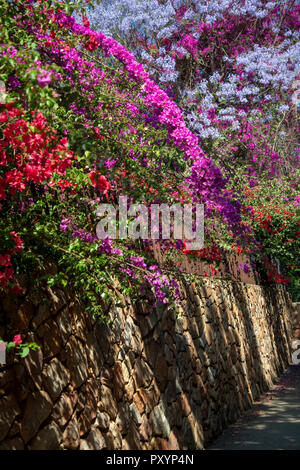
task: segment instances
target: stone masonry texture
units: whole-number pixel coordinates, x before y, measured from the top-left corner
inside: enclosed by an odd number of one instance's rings
[[[292,320],[293,336],[295,340],[300,340],[300,302],[296,302],[292,303],[292,310],[291,314],[292,316]]]
[[[46,287],[38,293],[29,287],[22,298],[5,297],[1,299],[1,319],[8,319],[8,328],[34,331],[23,339],[36,341],[41,347],[40,351],[31,352],[25,359],[21,359],[11,351],[8,355],[8,363],[0,368],[0,450],[9,449],[123,450],[143,449],[182,450],[203,449],[250,406],[256,398],[270,387],[290,362],[292,333],[291,314],[293,308],[289,297],[283,287],[266,287],[222,280],[206,279],[200,282],[180,282],[182,308],[176,314],[158,309],[149,313],[142,301],[134,304],[129,298],[123,299],[124,308],[111,308],[111,323],[101,324],[87,314],[81,301],[71,291]]]

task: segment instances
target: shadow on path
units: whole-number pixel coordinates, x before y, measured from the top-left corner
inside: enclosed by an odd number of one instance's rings
[[[260,398],[249,411],[244,414],[238,421],[223,432],[220,437],[209,446],[206,450],[300,450],[300,365],[291,365],[283,374],[275,386],[265,395]]]

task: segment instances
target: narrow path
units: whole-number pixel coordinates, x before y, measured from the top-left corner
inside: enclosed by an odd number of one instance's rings
[[[224,431],[220,436],[207,450],[300,450],[300,365],[291,365],[283,374],[279,382],[265,395],[261,397],[259,401],[234,424]]]

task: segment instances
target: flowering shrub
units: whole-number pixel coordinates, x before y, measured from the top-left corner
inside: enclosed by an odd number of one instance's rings
[[[267,247],[270,243],[288,272],[298,262],[295,249],[289,250],[289,257],[282,253],[288,251],[287,243],[282,249],[282,239],[273,235],[266,225],[257,227],[257,217],[240,217],[239,210],[246,214],[248,201],[244,188],[266,187],[267,195],[259,195],[266,203],[268,190],[264,182],[271,181],[273,187],[285,183],[284,190],[274,192],[273,205],[294,204],[294,199],[284,200],[299,185],[299,156],[297,152],[297,111],[291,97],[295,80],[299,77],[299,25],[296,19],[300,8],[293,1],[279,2],[240,0],[236,2],[210,0],[203,2],[182,0],[150,1],[114,0],[107,9],[105,0],[95,7],[86,9],[86,15],[94,28],[118,38],[144,65],[147,71],[176,102],[182,111],[188,126],[198,138],[202,149],[211,160],[197,160],[191,170],[192,194],[215,191],[215,197],[210,197],[207,206],[206,220],[215,218],[218,211],[227,225],[221,230],[222,224],[217,223],[217,234],[212,221],[209,225],[206,236],[213,244],[221,233],[219,245],[223,248],[241,253],[246,245],[253,263],[259,257],[264,267],[263,257],[273,255]],[[299,198],[295,216],[299,218]],[[217,199],[220,192],[223,198],[219,205]],[[230,205],[225,203],[226,195],[230,197]]]
[[[238,7],[228,2],[209,1],[207,11],[197,2],[115,1],[111,13],[124,6],[124,16],[115,14],[111,22],[101,5],[90,11],[90,2],[26,1],[11,2],[3,0],[0,5],[0,78],[5,84],[7,92],[6,103],[0,103],[0,235],[3,242],[0,249],[0,284],[2,290],[20,293],[19,274],[35,274],[36,283],[45,281],[38,273],[49,259],[57,261],[58,273],[46,275],[48,285],[71,285],[81,292],[91,313],[104,318],[112,302],[120,306],[125,294],[137,299],[151,289],[152,297],[147,296],[150,306],[172,308],[179,299],[178,287],[154,262],[141,243],[130,240],[98,240],[96,235],[97,207],[100,202],[116,203],[120,195],[127,195],[129,202],[181,202],[205,203],[206,247],[193,255],[209,261],[221,261],[223,250],[245,252],[257,266],[262,266],[270,281],[283,282],[297,263],[297,223],[299,200],[296,195],[296,170],[292,132],[295,126],[294,111],[289,101],[291,84],[299,72],[296,56],[297,45],[292,3],[287,2],[285,15],[277,4],[238,2]],[[275,255],[284,263],[284,276],[269,269]],[[185,249],[181,243],[172,240],[161,245],[166,252]],[[217,276],[217,269],[211,266],[208,275]],[[285,226],[283,230],[276,229],[279,220]],[[250,266],[246,263],[241,267],[246,273]],[[122,42],[107,36],[108,32]],[[115,24],[120,19],[122,28]]]
[[[299,261],[300,241],[299,239],[300,231],[299,208],[297,188],[293,188],[293,182],[289,182],[289,178],[282,178],[276,181],[262,183],[254,188],[245,187],[244,192],[249,204],[243,208],[244,213],[249,222],[255,235],[256,243],[256,260],[261,266],[261,271],[266,273],[268,280],[273,282],[296,286],[299,275]],[[281,266],[282,273],[278,273],[278,262]],[[292,291],[296,297],[297,292]]]
[[[13,195],[18,191],[23,192],[29,182],[38,183],[42,183],[50,179],[54,173],[61,176],[65,174],[67,168],[71,166],[74,153],[68,150],[68,142],[66,138],[56,139],[57,132],[50,129],[44,116],[40,113],[36,111],[31,112],[33,118],[31,122],[26,122],[23,117],[24,111],[14,107],[8,103],[4,112],[0,116],[0,122],[4,124],[3,129],[3,138],[0,143],[0,164],[3,168],[10,168],[3,175],[0,181],[0,200],[6,199],[6,191]]]
[[[139,295],[145,289],[153,289],[153,305],[166,304],[170,307],[179,295],[176,284],[168,279],[152,261],[138,262],[137,247],[108,240],[98,241],[95,232],[96,212],[97,204],[106,199],[113,201],[122,192],[146,202],[154,192],[162,202],[169,200],[168,189],[159,175],[167,173],[174,191],[180,192],[188,166],[189,150],[201,154],[197,141],[186,127],[179,109],[147,76],[126,50],[110,39],[92,32],[87,26],[78,25],[70,15],[69,4],[63,6],[57,2],[22,2],[0,4],[1,22],[0,65],[4,65],[0,76],[8,90],[7,102],[0,105],[0,179],[1,213],[0,230],[3,243],[0,254],[1,288],[19,292],[18,274],[38,271],[48,259],[55,259],[62,271],[48,277],[48,284],[65,286],[70,283],[83,292],[90,310],[96,315],[104,315],[112,299],[118,305],[121,294]],[[134,175],[147,181],[148,186],[133,184]],[[10,30],[16,30],[19,34],[8,40]],[[145,94],[140,91],[143,86],[148,87]],[[100,47],[99,55],[95,57],[95,50]],[[178,136],[170,135],[179,128]],[[45,31],[42,26],[43,22],[49,26]],[[115,277],[119,278],[119,285],[115,285]]]

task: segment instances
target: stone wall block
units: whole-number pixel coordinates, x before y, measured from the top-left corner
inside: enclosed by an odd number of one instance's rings
[[[152,425],[153,429],[153,433],[156,435],[161,436],[167,439],[169,438],[171,430],[170,423],[170,418],[168,409],[167,404],[165,400],[161,400],[159,404],[155,407],[151,413],[150,417],[150,421]]]
[[[56,400],[68,383],[70,379],[70,374],[67,368],[55,357],[50,363],[45,366],[42,374],[44,386],[46,390],[49,394],[52,400]]]
[[[44,391],[39,391],[33,393],[28,397],[25,410],[21,424],[20,434],[26,445],[30,439],[36,435],[40,427],[50,414],[52,409],[53,404],[48,394]]]
[[[2,441],[7,435],[14,420],[20,413],[20,408],[14,396],[10,394],[9,396],[5,396],[0,399],[0,441]]]
[[[60,447],[60,443],[62,439],[62,433],[59,427],[55,422],[51,422],[41,430],[33,440],[31,444],[28,447],[29,450],[58,450]]]
[[[65,429],[63,433],[62,439],[64,448],[70,450],[75,450],[79,448],[80,442],[79,426],[76,418],[75,417],[73,418]]]
[[[100,411],[105,411],[109,415],[112,420],[115,420],[118,413],[118,408],[117,403],[114,397],[111,389],[103,385],[102,384],[101,389],[100,400],[97,405]]]
[[[66,367],[70,372],[71,378],[75,386],[78,387],[83,384],[86,380],[88,376],[88,366],[86,350],[85,346],[79,341],[72,336],[66,347],[67,357]]]
[[[62,429],[65,425],[70,419],[73,413],[74,407],[72,401],[70,397],[67,393],[63,393],[55,404],[51,415],[54,421],[59,424],[59,425]]]
[[[80,440],[80,450],[99,450],[106,449],[106,443],[104,438],[100,430],[96,428],[92,428],[88,435],[86,439],[84,439]]]

